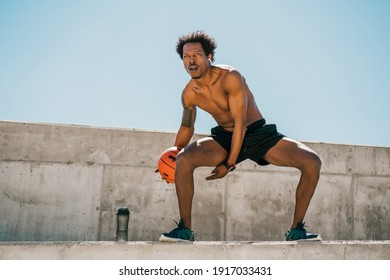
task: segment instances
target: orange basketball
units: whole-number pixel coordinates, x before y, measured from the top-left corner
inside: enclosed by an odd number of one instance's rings
[[[166,149],[160,156],[158,163],[158,169],[163,179],[170,183],[174,183],[175,181],[176,158],[176,157],[178,153],[179,153],[180,149],[176,147],[171,147],[167,149]]]

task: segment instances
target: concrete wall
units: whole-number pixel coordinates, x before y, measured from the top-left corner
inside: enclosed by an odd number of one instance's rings
[[[173,219],[178,219],[177,203],[174,185],[164,183],[154,171],[159,154],[174,143],[175,133],[62,125],[22,123],[0,121],[0,241],[109,241],[115,239],[117,209],[125,206],[130,208],[129,241],[156,241],[161,233],[168,231],[175,226]],[[319,153],[323,161],[323,167],[320,182],[306,218],[309,229],[321,233],[324,240],[390,240],[390,148],[317,143],[304,143]],[[293,169],[270,166],[262,167],[248,161],[240,163],[237,170],[220,180],[206,182],[204,178],[211,168],[199,168],[195,174],[196,191],[193,210],[193,227],[197,240],[216,241],[282,240],[289,225],[294,205],[295,187],[299,179],[299,173]],[[195,135],[195,140],[204,135]]]

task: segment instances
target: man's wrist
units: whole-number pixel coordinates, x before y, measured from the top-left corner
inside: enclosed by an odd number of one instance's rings
[[[233,163],[233,165],[228,164],[227,160],[226,162],[223,163],[223,164],[228,171],[229,172],[231,172],[235,170],[236,168],[236,167]]]

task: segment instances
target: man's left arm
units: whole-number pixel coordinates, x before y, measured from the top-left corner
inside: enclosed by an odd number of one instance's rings
[[[227,75],[224,89],[227,93],[229,105],[229,109],[234,122],[234,126],[232,136],[231,149],[226,161],[218,166],[212,171],[210,176],[206,177],[206,180],[210,180],[222,178],[229,172],[225,164],[231,166],[235,165],[236,162],[241,149],[246,130],[247,118],[247,96],[245,90],[245,84],[243,78],[240,73],[234,70]]]
[[[247,122],[247,95],[245,91],[245,85],[244,80],[240,73],[234,70],[228,74],[225,87],[228,97],[230,112],[234,122],[234,127],[232,137],[231,149],[226,162],[229,166],[235,165],[236,162],[241,149],[246,130]]]

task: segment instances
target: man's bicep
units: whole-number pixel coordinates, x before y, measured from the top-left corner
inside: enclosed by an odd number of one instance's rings
[[[189,106],[187,105],[184,97],[184,92],[182,95],[182,100],[183,112],[181,125],[185,127],[190,127],[190,128],[194,126],[194,124],[196,116],[196,107],[194,106]]]
[[[195,106],[187,107],[183,102],[183,111],[181,125],[185,127],[193,128],[196,117],[196,108]]]
[[[238,72],[231,75],[230,76],[227,85],[227,87],[229,102],[230,109],[233,116],[233,117],[240,116],[246,116],[247,104],[247,96],[245,87],[245,83],[243,78]]]
[[[190,109],[184,106],[183,107],[183,112],[181,125],[187,127],[192,127],[192,121],[193,111]]]

